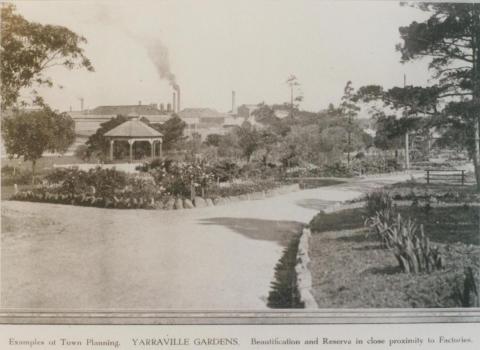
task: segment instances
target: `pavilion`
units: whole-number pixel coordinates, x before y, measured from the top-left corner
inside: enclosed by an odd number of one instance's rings
[[[151,147],[151,157],[154,158],[156,153],[156,143],[159,143],[159,156],[162,156],[162,147],[163,135],[159,132],[143,122],[138,119],[140,118],[133,118],[121,124],[107,132],[103,135],[110,141],[110,160],[113,160],[114,145],[115,141],[127,141],[129,144],[129,158],[131,163],[133,160],[133,144],[138,141],[149,142]]]

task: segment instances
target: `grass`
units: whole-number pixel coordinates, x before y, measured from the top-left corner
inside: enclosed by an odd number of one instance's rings
[[[38,160],[36,165],[37,171],[41,171],[43,169],[48,169],[53,168],[53,164],[59,165],[85,163],[78,158],[74,156],[62,156],[44,156]],[[20,169],[25,170],[31,170],[32,163],[29,161],[24,161],[16,159],[10,159],[6,158],[2,160],[2,166],[14,166]]]
[[[314,297],[321,308],[355,308],[454,307],[462,306],[455,288],[463,286],[463,272],[466,267],[471,266],[478,271],[480,267],[480,209],[467,206],[449,207],[424,207],[408,206],[397,209],[404,216],[411,216],[416,222],[425,224],[425,232],[433,244],[438,246],[445,259],[446,265],[445,269],[431,273],[407,274],[402,273],[392,252],[381,247],[380,242],[363,227],[364,208],[351,209],[329,214],[320,213],[311,221],[312,237],[311,248],[312,270]]]

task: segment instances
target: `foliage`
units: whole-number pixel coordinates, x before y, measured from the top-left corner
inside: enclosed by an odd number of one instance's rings
[[[222,135],[216,134],[210,134],[206,136],[205,144],[208,146],[212,146],[219,147],[221,141]]]
[[[42,157],[43,153],[47,151],[52,152],[64,153],[73,142],[75,138],[74,127],[74,122],[71,117],[64,113],[58,114],[47,107],[42,109],[29,112],[25,111],[18,111],[4,118],[2,122],[2,134],[6,151],[10,157],[22,157],[26,161],[32,161],[32,174],[35,175],[35,165],[37,160]]]
[[[367,197],[366,208],[367,212],[370,216],[365,222],[378,237],[381,241],[383,246],[392,250],[403,272],[407,273],[430,272],[444,267],[443,258],[437,246],[431,246],[429,238],[425,236],[423,225],[418,226],[409,218],[403,219],[399,213],[397,215],[390,196],[385,192],[377,192]]]
[[[89,192],[98,196],[103,197],[112,198],[118,189],[124,188],[127,184],[127,177],[126,173],[112,169],[105,169],[98,167],[87,172],[76,168],[60,168],[56,169],[46,176],[46,180],[48,184],[55,187],[58,193],[71,196],[80,195]]]
[[[210,166],[210,169],[215,179],[220,182],[224,182],[231,181],[236,178],[238,178],[241,170],[237,163],[227,160],[221,160]]]
[[[351,170],[356,174],[371,174],[388,173],[401,170],[403,166],[394,158],[388,158],[377,156],[369,156],[358,159],[355,158],[352,162],[351,166]]]
[[[242,154],[246,159],[248,163],[251,159],[251,157],[254,152],[261,147],[262,142],[261,138],[261,134],[253,127],[246,121],[242,126],[236,129],[235,132],[238,137],[238,145],[242,152]]]
[[[353,175],[352,171],[349,167],[342,163],[338,162],[332,164],[328,164],[323,167],[323,175],[327,177],[352,177]]]
[[[162,146],[165,151],[170,150],[174,148],[177,142],[184,140],[184,136],[183,135],[186,124],[181,118],[176,115],[175,114],[164,123],[162,124],[153,124],[152,127],[153,127],[163,134],[163,139]]]
[[[86,161],[90,159],[90,154],[88,148],[88,146],[84,144],[81,144],[77,146],[74,152],[75,157],[84,161]]]
[[[345,150],[347,153],[347,164],[350,165],[350,153],[355,149],[352,144],[353,120],[358,114],[360,110],[355,101],[354,94],[354,89],[351,81],[348,81],[344,89],[344,94],[342,97],[342,102],[340,106],[342,113],[343,117],[347,119],[347,125],[346,129],[347,135],[346,149]]]
[[[390,211],[394,210],[393,200],[390,194],[386,191],[380,190],[381,191],[376,191],[366,194],[365,209],[367,217],[374,216],[376,213],[384,211]]]
[[[229,183],[224,186],[215,184],[210,185],[208,192],[209,196],[216,197],[222,197],[237,196],[251,193],[271,190],[277,187],[280,184],[272,180],[258,180],[256,181],[251,181],[236,183]]]
[[[477,186],[480,190],[480,140],[476,140],[480,127],[480,42],[479,38],[480,28],[480,3],[417,3],[417,7],[432,14],[428,19],[421,23],[413,22],[408,26],[399,28],[402,43],[397,46],[404,62],[430,57],[429,67],[433,72],[433,77],[436,83],[432,88],[432,98],[442,103],[445,107],[440,118],[436,118],[436,109],[431,110],[435,127],[442,126],[447,129],[453,128],[457,134],[463,132],[467,135],[466,144],[474,163],[476,175]]]
[[[463,279],[463,284],[460,288],[458,281],[455,285],[454,290],[454,298],[456,299],[458,306],[465,307],[479,307],[480,305],[479,289],[480,285],[480,280],[479,273],[478,269],[475,269],[470,266],[465,268]]]
[[[15,12],[15,6],[11,4],[3,4],[1,10],[1,83],[1,109],[4,110],[13,106],[19,98],[21,89],[30,87],[35,84],[53,87],[52,79],[44,76],[45,71],[54,66],[62,66],[68,69],[83,67],[92,72],[93,68],[80,45],[86,43],[86,39],[76,34],[65,27],[52,25],[44,25],[28,21],[20,15]],[[43,104],[40,96],[33,90],[36,104]]]

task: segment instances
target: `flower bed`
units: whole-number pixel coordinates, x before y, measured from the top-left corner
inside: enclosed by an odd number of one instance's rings
[[[15,200],[112,208],[134,209],[138,208],[149,209],[175,209],[190,208],[225,203],[221,198],[255,199],[265,198],[266,192],[271,193],[282,184],[271,180],[245,181],[241,182],[221,183],[214,182],[212,176],[199,164],[173,163],[154,168],[149,168],[147,172],[133,175],[113,169],[103,169],[99,167],[86,171],[75,168],[64,168],[56,169],[45,177],[42,184],[31,189],[14,194],[11,198]]]

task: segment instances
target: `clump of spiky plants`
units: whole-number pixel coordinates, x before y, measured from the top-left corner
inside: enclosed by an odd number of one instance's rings
[[[429,238],[425,235],[423,225],[418,226],[414,221],[409,218],[404,218],[398,213],[395,218],[395,213],[391,206],[376,212],[376,214],[368,218],[365,222],[380,239],[384,247],[392,250],[403,272],[407,273],[430,272],[444,267],[444,260],[437,246],[431,244]]]

